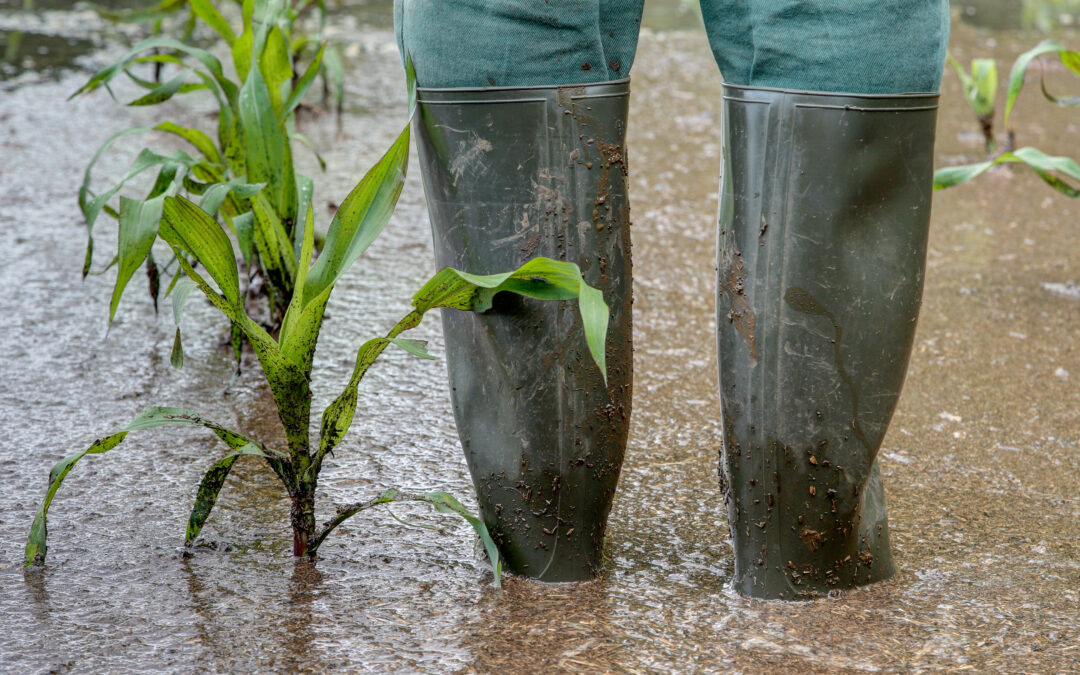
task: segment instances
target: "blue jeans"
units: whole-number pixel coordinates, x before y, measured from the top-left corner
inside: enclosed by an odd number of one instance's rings
[[[949,28],[948,0],[700,0],[711,48],[725,80],[734,84],[792,89],[862,93],[936,92],[940,83]],[[395,0],[395,25],[400,49],[412,55],[419,85],[432,88],[575,84],[610,81],[627,77],[634,59],[644,0]]]

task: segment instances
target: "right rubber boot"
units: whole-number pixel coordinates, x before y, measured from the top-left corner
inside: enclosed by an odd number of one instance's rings
[[[735,556],[734,589],[749,597],[792,600],[807,598],[888,578],[897,570],[890,551],[884,493],[876,457],[902,388],[920,306],[929,222],[937,94],[859,95],[808,92],[724,85],[722,114],[724,158],[719,228],[717,327],[723,434],[720,474]]]
[[[575,302],[542,302],[501,293],[485,314],[444,310],[442,315],[453,406],[459,435],[484,519],[503,556],[505,570],[545,581],[575,581],[593,578],[601,570],[604,533],[625,450],[631,407],[632,372],[630,231],[625,143],[629,82],[619,81],[581,86],[419,90],[416,135],[438,267],[449,266],[478,274],[506,272],[539,255],[578,263],[587,282],[602,291],[611,311],[606,347],[607,385],[588,351]]]

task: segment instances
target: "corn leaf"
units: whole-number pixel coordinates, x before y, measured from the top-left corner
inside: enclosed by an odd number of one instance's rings
[[[128,105],[133,107],[153,105],[161,103],[170,99],[181,90],[186,81],[187,77],[190,75],[190,71],[186,70],[156,87],[146,94],[128,103]]]
[[[285,202],[290,189],[286,185],[285,162],[291,162],[288,151],[288,140],[286,131],[275,115],[268,88],[258,68],[252,68],[240,93],[238,106],[240,127],[243,138],[247,181],[253,183],[263,183],[267,184],[266,193],[274,210],[284,217],[287,211]],[[291,189],[295,196],[295,183]]]
[[[161,218],[165,194],[144,201],[121,198],[121,203],[118,233],[119,244],[118,251],[118,275],[110,303],[109,324],[114,320],[116,311],[124,290],[134,273],[147,257],[156,238]]]
[[[185,276],[177,275],[178,279],[170,292],[174,321],[176,328],[174,343],[170,357],[170,364],[177,369],[182,369],[184,356],[181,335],[181,322],[183,309],[191,292],[196,286],[196,282]]]
[[[413,306],[422,314],[433,308],[450,308],[483,313],[491,308],[494,295],[505,290],[539,300],[562,300],[578,298],[587,343],[590,353],[606,380],[605,345],[609,311],[601,292],[587,284],[576,264],[539,257],[527,262],[516,271],[493,275],[481,276],[446,268],[434,276],[413,298]]]
[[[1033,169],[1042,180],[1061,193],[1072,198],[1080,198],[1080,188],[1073,186],[1054,173],[1059,173],[1080,182],[1080,165],[1070,157],[1048,155],[1033,147],[1024,147],[1010,153],[1004,153],[993,159],[973,164],[942,168],[934,173],[934,190],[945,189],[968,181],[985,172],[995,165],[1007,163],[1021,163]]]
[[[237,449],[250,445],[259,447],[263,455],[279,475],[287,475],[286,465],[289,460],[282,453],[264,448],[240,434],[208,420],[193,412],[176,408],[151,408],[137,417],[126,427],[120,431],[97,441],[83,451],[67,456],[55,465],[50,473],[48,490],[31,526],[25,550],[25,562],[27,566],[44,564],[47,553],[47,519],[48,511],[55,494],[70,471],[87,454],[102,454],[118,446],[131,431],[171,425],[200,426],[210,429],[230,447]]]
[[[229,102],[235,102],[238,90],[236,84],[225,76],[220,61],[209,52],[170,38],[155,37],[143,41],[134,46],[123,58],[97,72],[90,80],[74,93],[72,97],[87,93],[107,84],[137,59],[140,53],[155,49],[168,50],[193,57],[202,64],[221,88]]]
[[[236,320],[235,313],[242,310],[242,300],[240,296],[238,274],[235,256],[231,242],[218,224],[200,208],[185,198],[173,196],[165,198],[163,217],[160,229],[161,237],[175,248],[193,255],[205,268],[215,282],[234,313],[230,318]],[[177,255],[182,265],[187,264],[178,251]],[[189,274],[197,284],[200,277]]]
[[[192,511],[189,517],[185,538],[185,546],[191,547],[200,533],[215,504],[221,489],[232,467],[241,456],[256,456],[273,461],[271,457],[258,446],[253,444],[247,444],[214,463],[204,476],[200,484]]]
[[[191,7],[195,14],[223,38],[231,48],[236,38],[234,31],[225,19],[209,0],[189,0]]]
[[[202,131],[192,128],[182,127],[172,122],[167,121],[156,125],[153,129],[176,135],[192,144],[211,164],[224,165],[221,155],[212,140]]]
[[[267,279],[275,290],[285,297],[290,297],[296,273],[296,263],[292,242],[281,221],[271,206],[265,194],[259,193],[252,201],[252,210],[254,214],[254,241],[263,270],[267,275]]]
[[[1063,64],[1073,72],[1080,75],[1080,52],[1065,49],[1060,43],[1052,39],[1046,39],[1027,52],[1020,55],[1014,63],[1010,74],[1004,121],[1007,125],[1014,104],[1023,86],[1027,69],[1031,61],[1037,57],[1048,53],[1057,52]]]
[[[368,172],[342,203],[335,215],[328,230],[325,247],[309,274],[304,294],[305,304],[309,303],[334,284],[376,238],[388,221],[396,205],[406,175],[410,134],[406,126],[389,150]]]
[[[320,446],[315,459],[309,470],[309,474],[317,475],[324,457],[334,449],[348,431],[354,418],[357,404],[359,383],[374,362],[390,344],[394,344],[414,355],[426,359],[435,359],[426,351],[426,343],[422,341],[397,338],[376,338],[366,342],[359,348],[352,375],[343,392],[326,409],[321,418]]]
[[[497,548],[483,520],[470,513],[458,500],[448,493],[440,491],[423,494],[413,494],[390,488],[374,499],[340,508],[334,518],[327,522],[319,532],[310,546],[312,550],[317,550],[329,534],[346,520],[354,515],[377,505],[408,501],[427,503],[440,513],[460,516],[471,525],[481,541],[492,567],[496,587],[501,587],[501,559]]]
[[[274,26],[269,31],[265,40],[265,45],[259,56],[260,72],[267,85],[273,110],[278,119],[283,121],[286,115],[283,110],[283,102],[290,94],[292,78],[294,74],[288,42],[279,26]]]
[[[292,91],[281,112],[279,118],[280,121],[284,121],[284,118],[293,112],[309,89],[316,78],[322,66],[323,56],[326,49],[325,43],[320,46],[313,60],[298,81],[296,86]]]
[[[241,179],[237,179],[211,185],[206,189],[199,202],[199,207],[212,216],[216,214],[230,193],[241,200],[248,200],[256,196],[265,186],[264,184],[250,184]]]

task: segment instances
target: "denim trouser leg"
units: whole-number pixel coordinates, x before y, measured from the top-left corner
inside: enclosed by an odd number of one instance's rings
[[[509,86],[537,86],[607,82],[627,77],[633,63],[644,0],[395,0],[395,25],[400,51],[412,53],[419,86],[431,88]]]
[[[941,80],[949,29],[949,8],[947,0],[700,0],[707,33],[715,58],[728,84],[816,91],[865,93],[936,92]]]

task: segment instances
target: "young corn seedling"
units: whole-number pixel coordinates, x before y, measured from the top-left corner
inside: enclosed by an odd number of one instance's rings
[[[290,498],[294,556],[313,557],[328,535],[347,518],[377,504],[414,499],[466,518],[481,537],[499,582],[499,555],[484,524],[447,493],[411,494],[389,489],[373,499],[345,507],[321,527],[316,524],[316,490],[323,463],[347,433],[357,410],[358,386],[368,369],[391,344],[419,357],[431,359],[423,342],[402,337],[405,332],[418,325],[429,310],[440,308],[480,312],[488,310],[496,293],[506,291],[541,300],[578,300],[589,351],[603,374],[607,372],[603,353],[609,313],[601,292],[585,283],[576,264],[537,257],[511,273],[481,276],[446,268],[429,280],[412,299],[412,308],[385,336],[367,341],[357,351],[353,373],[344,390],[322,413],[317,441],[310,433],[312,362],[326,305],[336,283],[379,234],[393,211],[405,179],[410,135],[408,124],[393,145],[342,203],[329,228],[323,250],[314,263],[314,212],[307,203],[295,279],[295,287],[276,339],[246,314],[235,251],[227,233],[205,210],[182,196],[170,195],[163,198],[159,235],[168,243],[187,279],[173,293],[174,310],[179,313],[187,292],[197,287],[243,334],[253,346],[273,396],[286,435],[284,448],[258,441],[184,409],[150,408],[121,430],[58,462],[50,473],[48,490],[32,524],[25,551],[26,565],[43,565],[47,551],[47,515],[55,494],[73,467],[87,455],[106,453],[119,445],[132,431],[171,425],[207,427],[231,449],[210,466],[198,489],[188,523],[185,544],[194,544],[234,463],[242,457],[260,457],[278,477]],[[410,93],[415,92],[409,68]]]
[[[959,77],[965,97],[980,124],[984,138],[987,155],[992,155],[996,149],[993,126],[998,79],[995,60],[991,59],[976,59],[972,61],[970,74],[950,55],[946,58]]]
[[[1080,199],[1080,184],[1068,180],[1080,181],[1080,166],[1075,159],[1065,156],[1053,156],[1033,147],[1023,147],[1013,151],[1002,152],[984,162],[943,168],[934,173],[934,189],[939,190],[955,186],[977,177],[996,165],[1016,163],[1028,166],[1045,182],[1060,193],[1075,199]],[[1014,105],[1023,87],[1028,68],[1034,59],[1047,54],[1055,54],[1068,71],[1080,78],[1080,52],[1068,50],[1055,40],[1046,40],[1018,57],[1011,69],[1003,124],[1007,127]],[[1049,93],[1043,80],[1041,89],[1048,100],[1062,107],[1080,106],[1080,96],[1066,97],[1057,97]]]
[[[310,144],[294,127],[294,112],[322,69],[327,45],[319,45],[302,75],[295,70],[290,32],[297,11],[277,0],[245,0],[241,6],[242,27],[235,31],[209,0],[187,0],[194,15],[217,33],[230,49],[237,81],[228,76],[222,63],[210,53],[175,39],[156,37],[141,42],[121,59],[94,75],[75,95],[109,87],[113,80],[123,74],[147,92],[128,103],[133,106],[157,105],[183,93],[210,92],[216,103],[216,136],[166,120],[156,125],[122,130],[106,140],[87,166],[78,199],[89,231],[84,277],[93,263],[94,225],[103,212],[119,220],[116,282],[110,304],[110,324],[131,276],[145,263],[150,279],[150,291],[156,308],[160,276],[171,271],[170,291],[184,275],[174,259],[160,268],[153,259],[152,246],[157,237],[164,199],[183,193],[214,217],[220,217],[239,243],[248,279],[258,273],[270,304],[268,325],[276,330],[293,295],[302,231],[296,220],[312,199],[312,180],[295,172],[293,161],[294,141]],[[102,155],[122,136],[156,130],[177,136],[191,145],[194,154],[182,151],[164,155],[144,148],[120,180],[99,194],[91,189],[91,172]],[[129,180],[151,169],[158,170],[152,188],[144,199],[121,198],[117,209],[109,204]],[[136,74],[138,65],[150,63],[171,68],[166,82],[147,81]],[[242,331],[234,327],[234,345],[238,346]]]

